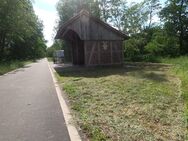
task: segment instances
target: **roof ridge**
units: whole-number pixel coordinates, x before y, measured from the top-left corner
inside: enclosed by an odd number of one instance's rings
[[[85,14],[90,15],[89,11],[88,11],[85,9],[81,9],[79,13],[77,14]]]

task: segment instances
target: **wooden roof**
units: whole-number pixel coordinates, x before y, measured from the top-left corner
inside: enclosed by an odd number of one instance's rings
[[[58,39],[64,39],[69,30],[76,32],[80,38],[80,39],[85,40],[124,40],[128,38],[128,36],[122,32],[112,27],[108,24],[97,18],[90,15],[88,11],[84,10],[81,10],[77,15],[73,17],[69,20],[63,25],[60,28],[57,33],[55,38]]]

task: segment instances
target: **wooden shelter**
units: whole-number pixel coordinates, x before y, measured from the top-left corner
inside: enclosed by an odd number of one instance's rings
[[[55,38],[57,39],[61,39],[65,40],[70,44],[72,52],[72,60],[74,65],[84,65],[88,66],[95,65],[104,65],[123,64],[123,41],[128,38],[125,34],[117,30],[106,23],[90,15],[88,11],[84,10],[80,11],[77,15],[73,17],[62,26],[59,29]]]

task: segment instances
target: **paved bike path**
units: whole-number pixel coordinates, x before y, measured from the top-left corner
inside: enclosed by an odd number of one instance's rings
[[[57,96],[51,75],[48,66],[47,59],[43,59],[38,61],[16,71],[4,76],[0,76],[0,141],[70,141],[69,135],[67,129]]]

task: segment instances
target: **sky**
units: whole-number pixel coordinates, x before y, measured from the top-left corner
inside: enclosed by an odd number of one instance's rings
[[[55,34],[54,27],[55,27],[58,20],[58,16],[56,8],[56,5],[59,0],[34,0],[33,4],[34,10],[36,14],[37,16],[38,14],[39,19],[43,22],[44,28],[43,32],[45,40],[47,40],[47,46],[50,47],[53,43]],[[129,2],[127,3],[135,2],[139,2],[143,0],[127,0]],[[166,0],[162,0],[160,1],[164,1]]]
[[[56,9],[56,3],[59,1],[57,0],[34,0],[34,3],[33,4],[34,10],[36,14],[43,23],[44,27],[43,33],[44,35],[45,40],[47,40],[47,46],[50,47],[53,43],[55,34],[54,27],[55,27],[58,20],[58,15]]]

